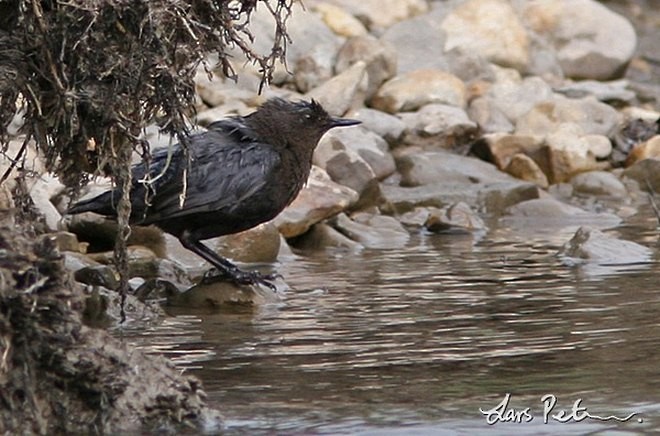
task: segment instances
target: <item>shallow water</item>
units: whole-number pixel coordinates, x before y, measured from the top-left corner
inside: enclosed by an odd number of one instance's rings
[[[284,260],[278,268],[293,289],[283,293],[281,303],[255,309],[238,309],[215,314],[193,313],[175,315],[160,326],[138,332],[124,331],[124,337],[143,348],[163,353],[202,379],[210,403],[224,413],[227,434],[434,434],[459,435],[484,434],[597,434],[614,430],[619,434],[650,434],[660,427],[660,263],[657,255],[650,263],[621,266],[565,266],[554,254],[577,228],[546,226],[542,229],[493,227],[483,236],[416,233],[404,249],[313,253]],[[639,242],[658,252],[658,227],[652,213],[646,213],[607,233]],[[550,416],[563,409],[568,412],[579,399],[590,415],[625,417],[636,414],[624,423],[589,418],[562,424]],[[502,421],[490,426],[481,410],[493,409],[507,394],[511,393],[509,409],[519,412],[520,423]],[[544,424],[542,396],[552,394],[558,401]]]

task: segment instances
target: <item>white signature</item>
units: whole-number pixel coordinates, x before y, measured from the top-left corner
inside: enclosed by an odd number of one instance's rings
[[[631,413],[623,417],[613,415],[603,416],[592,414],[587,411],[587,407],[582,406],[582,399],[575,400],[570,409],[556,409],[557,403],[557,396],[550,394],[546,394],[540,399],[543,404],[542,415],[544,424],[546,424],[551,420],[563,423],[572,422],[579,422],[589,419],[601,421],[608,421],[613,420],[621,422],[628,422],[639,413]],[[491,409],[485,410],[479,409],[482,414],[486,416],[486,421],[489,425],[493,425],[499,422],[507,422],[520,423],[533,421],[534,417],[530,407],[526,407],[521,409],[510,408],[509,405],[511,394],[507,393],[501,402]],[[641,418],[638,418],[638,422],[643,422]]]

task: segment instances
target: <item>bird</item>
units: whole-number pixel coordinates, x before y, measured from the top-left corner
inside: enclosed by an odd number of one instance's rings
[[[332,128],[360,124],[358,120],[330,116],[318,101],[291,101],[279,98],[270,98],[249,115],[229,117],[210,123],[205,132],[188,136],[184,140],[187,150],[179,143],[153,151],[151,160],[138,163],[132,169],[132,183],[130,191],[131,213],[128,224],[144,226],[152,224],[177,238],[185,248],[198,255],[216,268],[217,276],[239,284],[262,284],[274,289],[273,280],[280,275],[243,270],[211,249],[201,241],[246,230],[273,219],[294,200],[306,182],[311,170],[313,153],[322,136]],[[116,219],[121,189],[117,187],[92,198],[76,202],[65,212],[72,215],[87,212],[93,212]]]

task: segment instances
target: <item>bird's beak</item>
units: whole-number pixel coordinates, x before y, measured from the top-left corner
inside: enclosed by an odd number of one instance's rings
[[[361,121],[352,119],[333,117],[330,121],[330,128],[356,125],[361,123]]]

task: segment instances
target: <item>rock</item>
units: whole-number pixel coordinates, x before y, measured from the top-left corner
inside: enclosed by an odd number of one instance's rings
[[[632,103],[636,97],[634,92],[626,88],[629,83],[627,80],[620,80],[608,82],[602,82],[590,80],[583,80],[585,81],[574,82],[555,87],[554,91],[563,95],[569,98],[583,98],[588,96],[592,96],[602,102],[617,103]]]
[[[571,183],[574,187],[574,191],[578,193],[619,198],[625,198],[628,193],[625,186],[615,175],[610,172],[602,171],[592,171],[579,174],[571,179]]]
[[[59,230],[60,224],[62,220],[62,216],[50,200],[54,196],[61,191],[64,187],[55,176],[46,173],[42,173],[34,177],[26,176],[26,186],[31,199],[36,209],[43,217],[48,230],[52,232]]]
[[[332,144],[333,149],[344,148],[354,152],[367,163],[372,170],[377,179],[383,179],[393,173],[396,169],[394,159],[389,152],[389,147],[386,141],[376,134],[360,126],[349,129],[338,129],[328,132],[323,139],[322,142],[329,140]]]
[[[350,38],[350,37],[363,36],[368,34],[368,32],[364,25],[356,18],[342,8],[328,3],[317,3],[312,6],[312,10],[320,15],[325,24],[335,33],[340,36]]]
[[[482,131],[486,133],[498,134],[505,133],[509,133],[513,132],[515,128],[513,124],[504,113],[490,97],[479,97],[470,101],[468,112],[469,118],[477,123]]]
[[[66,269],[74,273],[79,270],[88,267],[94,267],[99,266],[102,264],[93,260],[86,255],[78,252],[70,251],[66,251],[62,253],[64,260],[64,265]]]
[[[349,238],[332,227],[323,223],[317,223],[306,233],[295,239],[292,243],[296,248],[304,250],[316,250],[325,249],[329,247],[340,248],[348,250],[352,252],[360,252],[365,246]]]
[[[243,116],[248,114],[253,111],[251,107],[240,101],[233,100],[225,104],[197,113],[195,122],[202,126],[207,126],[213,122],[233,115],[238,115]]]
[[[239,102],[244,105],[249,106],[253,106],[257,103],[254,98],[254,92],[249,89],[245,89],[238,86],[232,81],[211,73],[211,75],[200,69],[195,78],[195,88],[202,101],[211,108],[222,106],[235,104]],[[160,129],[156,125],[153,131],[148,133],[147,139],[151,142],[158,134]]]
[[[545,189],[550,185],[546,176],[533,159],[526,155],[518,152],[517,154],[513,155],[508,164],[505,170],[507,173],[519,179],[527,181]]]
[[[61,231],[48,235],[55,243],[57,247],[60,252],[65,251],[80,252],[81,247],[76,235],[70,232]]]
[[[608,162],[598,162],[595,157],[605,157],[607,152],[611,150],[611,145],[606,137],[595,135],[578,136],[572,132],[562,129],[546,138],[547,146],[542,148],[543,156],[538,160],[551,183],[558,183],[570,180],[575,175],[582,172],[604,169],[608,166]]]
[[[361,108],[350,112],[345,116],[348,118],[360,120],[364,128],[375,133],[387,141],[391,145],[398,145],[403,135],[406,127],[401,119],[393,115],[373,109],[367,108]]]
[[[168,293],[166,305],[170,308],[179,307],[212,310],[216,310],[232,306],[254,306],[279,302],[280,298],[277,293],[264,286],[252,285],[237,285],[233,283],[224,281],[218,281],[213,283],[201,283],[192,287],[183,293],[178,292],[171,288],[167,289]],[[286,287],[279,278],[275,283],[278,289],[282,289]]]
[[[375,215],[367,213],[359,213],[354,215],[350,218],[343,214],[338,215],[334,222],[334,226],[343,234],[367,248],[390,249],[401,248],[405,246],[410,238],[409,234],[395,218],[381,215]]]
[[[644,142],[637,144],[631,151],[626,160],[626,166],[630,166],[636,162],[646,159],[660,159],[660,135],[656,135]]]
[[[552,88],[545,81],[538,77],[527,77],[523,79],[517,71],[513,70],[500,68],[495,70],[498,74],[495,82],[487,91],[486,96],[491,99],[493,103],[512,123],[516,123],[518,119],[528,113],[538,103],[553,98],[553,93]]]
[[[476,155],[485,160],[493,163],[499,168],[503,170],[509,166],[511,160],[515,155],[522,154],[529,156],[538,156],[544,144],[543,137],[530,135],[513,135],[505,133],[490,133],[482,136],[473,146],[471,151]]]
[[[411,227],[423,227],[432,213],[438,214],[442,213],[440,209],[433,207],[417,207],[412,210],[404,213],[398,216],[397,218],[403,225]]]
[[[280,247],[280,235],[278,230],[274,223],[271,221],[259,225],[251,229],[238,233],[221,237],[214,240],[210,240],[207,245],[211,247],[220,255],[228,258],[233,261],[249,263],[257,263],[276,262]]]
[[[623,17],[611,11],[594,0],[534,0],[522,3],[522,14],[527,25],[537,33],[549,39],[556,49],[558,59],[565,74],[570,77],[580,79],[607,80],[622,76],[628,63],[634,55],[637,43],[636,34],[631,24]]]
[[[425,152],[405,155],[397,159],[397,166],[402,176],[401,182],[402,186],[416,186],[442,182],[457,183],[480,183],[510,181],[516,181],[511,176],[498,170],[494,165],[471,157],[467,157],[448,152]]]
[[[433,103],[441,103],[465,108],[466,100],[466,89],[462,81],[452,74],[440,70],[428,69],[418,69],[397,76],[383,84],[370,102],[372,107],[390,113],[416,110],[425,105]]]
[[[381,85],[386,81],[394,77],[397,72],[397,54],[393,47],[388,43],[370,36],[365,36],[350,38],[346,42],[340,49],[337,55],[337,60],[335,66],[336,72],[341,73],[347,70],[353,65],[360,62],[366,63],[366,70],[368,82],[366,92],[366,100],[371,99]]]
[[[618,225],[622,220],[615,215],[607,213],[595,213],[586,211],[559,201],[553,198],[539,198],[518,203],[508,208],[505,212],[508,216],[503,217],[501,220],[505,225],[518,224],[524,224],[528,226],[562,227],[574,225],[588,224],[604,228],[612,227]]]
[[[623,173],[623,176],[636,181],[641,189],[655,193],[660,192],[660,160],[656,159],[645,159],[635,163],[631,166],[625,169]]]
[[[332,181],[325,171],[314,165],[307,184],[301,191],[298,196],[274,221],[280,232],[286,239],[303,234],[314,224],[345,210],[358,200],[358,194],[353,190]]]
[[[388,27],[395,23],[425,12],[429,9],[426,1],[422,0],[363,0],[358,2],[351,0],[329,0],[333,3],[340,6],[355,16],[369,29],[383,29]]]
[[[508,208],[522,202],[538,198],[540,194],[537,186],[533,184],[516,180],[512,182],[503,182],[489,183],[481,186],[477,193],[476,204],[471,205],[479,210],[494,216],[500,215]]]
[[[608,136],[612,135],[622,119],[621,115],[610,106],[598,101],[593,97],[588,97],[581,99],[569,99],[562,97],[555,98],[537,103],[528,113],[518,118],[516,125],[516,133],[530,135],[549,135],[557,132],[562,125],[568,124],[575,127],[575,132],[584,135],[591,134]]]
[[[361,104],[362,102],[356,102],[358,95],[358,91],[365,77],[366,65],[363,61],[359,61],[341,73],[308,92],[306,96],[307,100],[316,99],[330,115],[341,116],[348,111],[351,106]]]
[[[446,35],[444,50],[448,51],[458,47],[468,53],[475,53],[497,64],[512,67],[522,71],[526,69],[530,59],[529,50],[530,42],[525,28],[508,1],[504,0],[466,0],[453,9],[444,20],[441,26]]]
[[[431,104],[423,106],[418,112],[398,114],[406,126],[408,133],[405,137],[404,143],[416,145],[429,145],[442,148],[454,148],[472,141],[477,132],[478,126],[468,118],[467,114],[462,108],[441,104]]]
[[[611,265],[641,263],[650,261],[652,256],[652,251],[646,247],[631,241],[622,240],[605,234],[598,230],[587,227],[580,227],[571,240],[566,243],[560,250],[558,254],[567,264],[572,265],[577,263],[592,262]]]
[[[459,202],[441,210],[435,210],[431,211],[424,225],[429,231],[444,232],[452,232],[456,231],[461,232],[469,232],[486,230],[486,226],[479,216],[465,203]]]
[[[107,265],[97,265],[95,266],[89,266],[78,269],[74,273],[74,277],[76,281],[89,285],[96,286],[100,286],[112,290],[118,289],[119,285],[119,275],[114,268]]]

